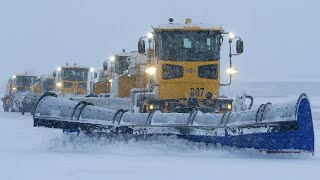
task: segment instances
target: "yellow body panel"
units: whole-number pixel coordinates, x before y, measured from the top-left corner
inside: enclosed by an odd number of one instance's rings
[[[110,93],[111,91],[111,83],[107,82],[97,82],[96,84],[95,82],[94,89],[94,94],[103,94]]]
[[[133,76],[124,75],[119,77],[119,92],[118,96],[121,98],[128,97],[130,97],[130,90],[136,87],[136,78]]]
[[[220,96],[220,68],[219,70],[220,64],[220,60],[214,61],[199,61],[195,62],[177,61],[158,61],[158,70],[157,74],[158,78],[159,96],[160,99],[178,99],[185,98],[187,99],[191,97],[191,94],[194,94],[194,97],[198,99],[206,99],[206,95],[209,91],[213,94],[213,98],[216,98]],[[184,71],[183,77],[174,79],[164,80],[162,78],[162,65],[165,64],[178,65],[183,67]],[[198,73],[198,67],[205,65],[209,65],[213,64],[218,64],[218,79],[211,79],[199,78]]]
[[[130,97],[131,93],[131,90],[135,88],[144,88],[145,84],[147,81],[146,77],[140,77],[139,74],[136,76],[128,76],[127,74],[119,77],[119,81],[118,96],[121,98]]]
[[[33,93],[38,93],[39,94],[43,93],[42,90],[42,85],[38,83],[37,83],[32,87],[33,89]]]
[[[87,81],[61,81],[62,86],[60,88],[61,95],[73,94],[76,95],[86,95],[87,93],[87,88],[83,89],[85,88],[79,88],[79,83],[85,83],[87,86]],[[72,83],[72,87],[68,88],[64,87],[64,83],[67,82]]]
[[[121,98],[130,97],[131,93],[131,90],[135,88],[142,88],[140,89],[146,88],[146,85],[148,81],[148,77],[147,76],[142,74],[140,68],[139,64],[136,68],[136,74],[131,76],[132,75],[125,74],[123,75],[118,78],[119,83],[118,86],[118,96]]]

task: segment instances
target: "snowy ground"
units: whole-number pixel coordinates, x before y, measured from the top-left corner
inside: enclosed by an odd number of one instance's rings
[[[60,130],[37,128],[32,128],[32,119],[30,115],[23,116],[18,113],[7,113],[0,111],[0,180],[23,179],[41,180],[88,179],[166,179],[199,179],[203,180],[210,179],[269,179],[320,179],[320,151],[318,147],[315,156],[308,154],[268,154],[251,149],[240,149],[205,145],[200,143],[195,143],[173,137],[159,138],[152,138],[145,141],[133,139],[109,138],[99,138],[79,137],[63,135]],[[320,102],[320,96],[310,97],[312,103],[316,136],[320,136]],[[275,99],[257,99],[257,103],[269,101],[274,102],[285,100],[282,98]],[[319,148],[320,139],[316,139],[316,143]]]

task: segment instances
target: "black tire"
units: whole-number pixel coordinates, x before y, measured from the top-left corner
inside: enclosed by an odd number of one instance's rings
[[[9,110],[9,106],[5,104],[4,100],[3,102],[3,108],[4,112],[8,112]]]
[[[6,101],[8,100],[6,99],[1,100],[3,101],[3,108],[5,112],[8,112],[9,111],[9,107]]]
[[[4,111],[7,112],[9,111],[9,108],[8,107],[4,107]]]
[[[25,110],[25,106],[23,102],[22,109],[21,107],[19,111],[21,112],[21,115],[24,115],[26,111]]]
[[[13,107],[13,103],[14,103],[12,99],[9,100],[11,101],[9,107],[7,108],[11,111],[9,112],[16,112]]]

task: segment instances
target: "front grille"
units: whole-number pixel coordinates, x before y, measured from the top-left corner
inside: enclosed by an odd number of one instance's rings
[[[210,64],[212,65],[208,65],[200,66],[198,68],[198,75],[200,78],[213,79],[217,79],[218,77],[218,65],[216,64]]]
[[[28,91],[25,89],[28,89],[24,86],[18,86],[17,89],[18,92],[23,92]]]
[[[87,87],[87,83],[83,82],[82,83],[78,83],[78,87],[82,89],[86,89]]]
[[[162,79],[166,80],[171,79],[182,78],[184,74],[184,71],[183,66],[167,64],[163,64],[165,65],[162,65]]]
[[[72,88],[72,82],[64,82],[63,87],[66,88]]]

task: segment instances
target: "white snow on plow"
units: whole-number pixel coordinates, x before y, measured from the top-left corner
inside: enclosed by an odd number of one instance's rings
[[[252,149],[241,149],[230,147],[222,147],[218,145],[207,145],[203,143],[197,143],[171,136],[154,136],[146,138],[126,137],[127,136],[116,137],[101,135],[89,136],[82,133],[78,136],[74,134],[63,134],[61,130],[42,128],[32,128],[33,123],[31,115],[22,116],[18,113],[10,113],[0,112],[0,179],[13,179],[54,180],[75,179],[79,180],[90,179],[162,179],[199,179],[203,180],[220,178],[227,179],[267,179],[319,179],[320,159],[319,148],[316,149],[317,153],[313,156],[309,154],[269,154]],[[312,105],[317,147],[320,147],[320,123],[320,97],[310,97]],[[272,99],[256,99],[260,101],[272,101]]]

